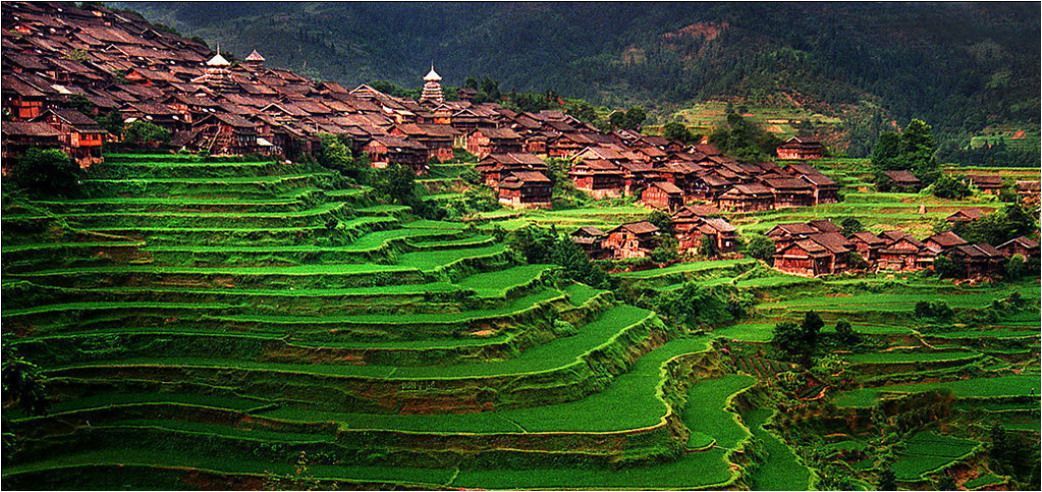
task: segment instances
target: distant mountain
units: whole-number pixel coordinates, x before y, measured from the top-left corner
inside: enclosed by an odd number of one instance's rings
[[[139,11],[154,20],[243,55],[256,47],[270,63],[349,84],[382,79],[417,87],[433,59],[448,84],[460,84],[468,76],[491,75],[506,89],[548,90],[611,104],[645,103],[653,108],[676,108],[696,100],[739,97],[761,102],[805,105],[838,113],[846,106],[878,109],[877,119],[924,117],[946,135],[975,133],[990,125],[1013,123],[1038,126],[1040,102],[1040,5],[1036,3],[612,3],[223,3],[139,2],[113,5]]]

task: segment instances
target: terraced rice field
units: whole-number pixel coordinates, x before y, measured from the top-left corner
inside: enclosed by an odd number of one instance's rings
[[[695,488],[727,485],[738,477],[723,447],[675,455],[687,441],[678,400],[692,380],[671,378],[674,371],[709,356],[709,337],[689,337],[662,323],[654,313],[618,302],[610,293],[557,279],[554,265],[527,265],[494,238],[458,223],[416,220],[407,208],[371,202],[366,188],[352,187],[333,174],[303,166],[158,155],[118,155],[86,180],[84,197],[38,200],[3,218],[5,230],[27,230],[4,247],[5,336],[17,332],[16,351],[40,364],[48,380],[51,406],[44,416],[9,410],[12,426],[36,439],[3,468],[4,486],[179,487],[192,477],[220,486],[313,480],[344,487],[641,487]],[[305,477],[296,468],[301,453],[310,457]],[[57,435],[46,429],[60,421],[66,430]],[[634,464],[621,473],[610,466],[622,462]]]
[[[566,279],[556,264],[527,264],[492,229],[551,224],[566,233],[584,224],[607,228],[648,216],[644,206],[601,203],[573,210],[485,212],[470,223],[418,219],[407,206],[374,202],[368,189],[308,166],[167,155],[114,155],[87,180],[84,196],[28,200],[3,215],[3,332],[18,354],[41,366],[51,404],[45,415],[7,407],[4,416],[25,440],[2,470],[8,488],[282,488],[722,489],[797,490],[823,486],[822,467],[837,464],[855,487],[872,488],[877,478],[875,455],[889,455],[900,486],[926,488],[948,467],[974,468],[967,490],[1009,482],[975,460],[996,421],[1018,436],[1037,436],[1040,407],[1038,279],[970,286],[916,274],[809,279],[782,274],[748,258],[684,262],[661,268],[613,274],[614,282],[651,295],[680,288],[686,282],[728,289],[751,302],[744,317],[731,324],[688,331],[635,304],[626,289],[600,290]],[[734,216],[743,232],[766,230],[776,222],[854,216],[873,228],[918,227],[963,206],[1000,206],[995,202],[937,200],[921,195],[872,193],[861,160],[829,160],[821,166],[843,184],[848,199],[839,205]],[[825,321],[819,358],[833,365],[808,371],[772,347],[773,328],[781,321],[801,322],[807,310],[819,313]],[[445,164],[422,183],[436,195],[457,195],[464,164]],[[915,304],[925,299],[947,303],[957,314],[950,322],[914,318]],[[1015,294],[1029,301],[1019,311],[974,317]],[[877,413],[909,428],[887,428],[901,438],[878,444]],[[849,319],[858,343],[837,341],[835,324]],[[935,410],[943,426],[913,414],[923,408]]]

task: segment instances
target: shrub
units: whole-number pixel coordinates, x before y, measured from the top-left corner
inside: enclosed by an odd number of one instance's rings
[[[611,288],[611,278],[601,267],[591,262],[582,249],[568,238],[560,236],[555,228],[546,229],[534,226],[528,226],[514,232],[509,238],[509,242],[513,248],[522,254],[529,263],[550,263],[562,265],[564,277],[598,288],[605,289]]]
[[[57,149],[49,149],[29,148],[24,154],[16,160],[11,172],[12,179],[19,185],[31,191],[47,194],[66,194],[74,191],[77,187],[81,171],[79,167],[63,152]]]
[[[845,343],[850,344],[855,344],[859,342],[860,338],[856,332],[853,329],[849,321],[842,319],[837,322],[835,328],[838,338]]]
[[[677,239],[671,235],[664,235],[659,238],[658,246],[651,252],[650,257],[651,260],[656,263],[667,263],[676,260],[678,257],[678,250],[677,252],[678,243]]]
[[[318,156],[318,163],[325,168],[338,172],[343,175],[356,179],[360,179],[365,169],[361,168],[358,162],[354,157],[349,147],[342,137],[326,133],[319,135],[321,143],[321,149]]]
[[[790,322],[783,322],[776,325],[773,332],[772,343],[775,347],[789,356],[798,359],[804,366],[809,366],[811,358],[816,350],[820,331],[824,324],[820,316],[814,311],[810,311],[805,314],[804,321],[800,325]]]
[[[732,285],[706,287],[695,281],[687,281],[679,288],[663,292],[647,289],[640,292],[636,304],[655,311],[670,322],[683,325],[689,328],[694,328],[727,322],[744,316],[751,303],[751,298],[746,294],[742,294]]]
[[[842,232],[845,236],[849,236],[855,233],[863,231],[864,227],[861,222],[857,219],[853,217],[847,217],[842,220],[840,224]]]
[[[171,136],[169,130],[150,122],[138,120],[124,126],[124,142],[127,146],[142,148],[157,148],[168,143]]]
[[[1009,280],[1018,280],[1024,277],[1028,272],[1025,259],[1022,255],[1013,255],[1006,261],[1005,268],[1005,278]]]
[[[946,303],[942,301],[918,301],[915,306],[914,317],[921,319],[931,318],[938,320],[950,320],[954,314],[952,308]]]
[[[772,265],[775,248],[773,241],[763,235],[752,235],[749,239],[745,246],[744,252],[749,256],[763,261]]]
[[[947,255],[942,255],[937,257],[934,263],[934,270],[937,275],[942,278],[955,278],[961,276],[963,269],[961,263],[960,265],[961,260],[955,259]]]
[[[936,180],[932,186],[933,195],[941,198],[956,199],[964,198],[972,194],[969,186],[964,179],[950,175],[942,175]]]

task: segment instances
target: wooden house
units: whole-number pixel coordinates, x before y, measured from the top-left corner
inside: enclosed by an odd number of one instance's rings
[[[44,121],[57,128],[61,134],[60,139],[62,150],[82,168],[86,168],[103,161],[102,148],[107,132],[97,122],[76,110],[68,109],[50,109],[41,115],[37,120]]]
[[[602,246],[612,259],[639,258],[647,257],[658,245],[659,228],[647,221],[623,224],[610,230],[602,242]]]
[[[665,181],[656,181],[650,183],[641,194],[641,202],[649,207],[672,212],[682,207],[684,203],[683,194],[682,190],[673,184]]]
[[[795,178],[765,178],[761,180],[762,184],[772,192],[774,199],[774,208],[781,208],[811,206],[815,203],[815,194],[814,189],[809,182]]]
[[[914,271],[923,269],[931,264],[935,254],[925,248],[924,244],[908,234],[901,231],[885,231],[880,235],[888,243],[878,251],[877,266],[879,270],[905,271]]]
[[[407,123],[396,126],[390,131],[390,135],[411,139],[423,145],[427,150],[427,158],[428,162],[435,160],[442,163],[454,159],[453,144],[457,132],[451,126],[445,125]]]
[[[1024,206],[1032,208],[1039,207],[1040,201],[1040,188],[1042,188],[1040,181],[1023,180],[1017,181],[1015,186],[1018,199],[1019,202]]]
[[[818,140],[806,137],[792,137],[788,141],[777,147],[776,152],[779,159],[786,160],[804,160],[819,159],[824,156],[825,148]]]
[[[833,256],[826,248],[814,241],[807,239],[799,239],[788,244],[781,249],[776,251],[773,258],[774,268],[790,274],[806,276],[818,276],[832,273],[830,266],[833,262]]]
[[[774,209],[775,193],[764,185],[754,184],[736,185],[726,192],[718,196],[715,201],[718,208],[741,212],[748,212]]]
[[[427,157],[429,152],[425,146],[414,140],[386,135],[375,135],[363,150],[369,156],[372,168],[384,168],[392,164],[396,164],[411,167],[417,175],[426,174],[429,169]]]
[[[6,121],[0,127],[2,134],[2,158],[3,174],[8,175],[15,159],[21,156],[30,148],[60,148],[62,133],[56,128],[45,122],[39,121],[34,122],[14,121]]]
[[[965,209],[961,209],[950,215],[945,219],[947,222],[955,224],[973,222],[983,217],[984,211],[979,208],[969,208]]]
[[[571,240],[581,248],[592,259],[599,259],[604,257],[604,251],[602,246],[602,242],[608,234],[598,228],[591,226],[586,226],[580,228],[571,234]]]
[[[1040,246],[1038,241],[1029,238],[1025,236],[1020,236],[1003,243],[996,247],[1006,258],[1010,257],[1014,255],[1020,255],[1026,258],[1038,257],[1040,253]]]
[[[969,181],[972,184],[983,193],[992,195],[996,195],[1000,194],[1004,184],[1001,176],[997,175],[967,175],[966,177]]]
[[[891,191],[898,192],[918,192],[922,187],[922,183],[912,172],[905,170],[892,170],[883,172],[884,185]]]
[[[200,140],[196,145],[207,150],[213,154],[261,154],[266,153],[266,149],[258,143],[258,124],[239,116],[225,113],[216,113],[197,120],[192,126],[193,131]]]
[[[677,232],[678,246],[678,251],[698,251],[705,237],[710,239],[717,253],[724,254],[736,251],[738,243],[738,238],[736,228],[723,218],[715,217],[707,217],[702,219],[698,225],[684,233]]]
[[[1001,251],[990,245],[982,243],[964,245],[954,248],[948,253],[954,262],[961,267],[962,276],[969,278],[974,277],[987,277],[997,275],[1002,273],[1005,258]]]
[[[545,172],[547,168],[546,162],[537,155],[524,153],[508,153],[506,154],[491,154],[480,161],[475,168],[482,176],[486,184],[493,187],[498,187],[499,182],[512,172],[521,171],[530,171]]]
[[[624,185],[623,180],[625,173],[622,169],[609,161],[597,159],[582,160],[571,165],[569,171],[569,176],[577,189],[582,190],[597,199],[622,196],[624,192]]]
[[[521,153],[523,148],[523,142],[521,136],[514,131],[508,128],[478,128],[468,134],[466,145],[467,151],[479,158],[483,158],[491,154],[502,153]]]
[[[849,239],[855,250],[862,258],[870,264],[874,264],[878,258],[879,250],[886,246],[887,241],[872,233],[867,231],[861,231],[851,235]]]
[[[499,203],[514,208],[552,208],[552,182],[543,172],[533,171],[514,171],[506,175],[499,183]]]
[[[923,240],[923,245],[936,253],[944,253],[956,247],[969,244],[967,241],[951,231],[947,231],[935,234]]]

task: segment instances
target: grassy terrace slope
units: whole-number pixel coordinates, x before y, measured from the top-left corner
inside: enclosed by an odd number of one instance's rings
[[[708,337],[692,337],[662,323],[653,312],[620,303],[608,292],[557,280],[555,265],[526,265],[496,237],[460,223],[417,220],[408,208],[371,202],[368,188],[352,186],[334,174],[300,165],[198,158],[194,156],[122,154],[91,170],[79,197],[16,201],[3,215],[4,331],[20,354],[38,364],[48,379],[49,413],[40,416],[8,409],[13,428],[26,437],[2,472],[5,487],[109,488],[260,487],[273,475],[290,476],[302,451],[310,457],[307,475],[290,478],[346,487],[422,486],[429,487],[540,488],[560,486],[697,488],[726,486],[739,478],[730,454],[741,438],[737,430],[715,437],[720,446],[686,450],[692,437],[683,403],[692,379],[679,378],[712,357]],[[727,397],[729,389],[703,386],[715,399]],[[621,473],[608,465],[630,463]]]

